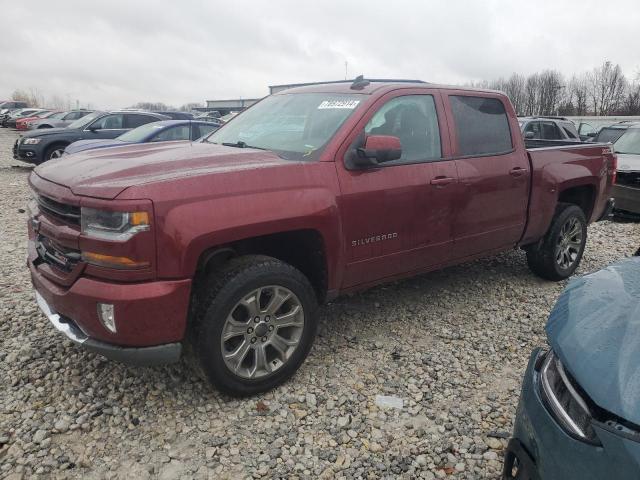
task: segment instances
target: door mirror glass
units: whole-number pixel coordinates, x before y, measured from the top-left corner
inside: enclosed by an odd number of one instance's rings
[[[525,138],[528,139],[534,139],[535,137],[535,132],[531,131],[527,131],[525,134]]]

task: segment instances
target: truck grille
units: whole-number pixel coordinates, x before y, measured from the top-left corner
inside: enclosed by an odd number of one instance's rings
[[[640,188],[640,172],[629,172],[617,171],[617,177],[616,184],[623,185],[627,186]]]
[[[80,224],[80,207],[61,203],[47,197],[38,194],[37,200],[40,210],[44,213],[59,219],[67,223],[79,226]]]
[[[44,262],[66,272],[71,272],[80,260],[80,251],[69,249],[58,245],[48,238],[42,235],[38,235],[36,242],[36,250],[40,259]]]

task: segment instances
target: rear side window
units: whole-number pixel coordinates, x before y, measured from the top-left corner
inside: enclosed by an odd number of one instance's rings
[[[571,130],[573,129],[569,126],[562,125],[562,128],[566,135],[571,139],[578,139],[578,135]]]
[[[217,125],[212,123],[213,124],[207,125],[202,124],[196,125],[192,125],[193,132],[192,133],[192,139],[195,140],[209,134],[218,128]]]
[[[189,139],[190,130],[189,125],[181,125],[169,128],[168,128],[157,134],[152,140],[154,142],[172,141],[187,140]]]
[[[563,139],[562,132],[561,134],[559,127],[555,123],[551,122],[543,122],[542,126],[543,128],[543,138],[547,140],[559,140]]]
[[[508,122],[508,118],[503,104],[499,99],[491,98],[464,96],[449,96],[457,134],[459,153],[463,156],[485,155],[506,153],[513,149],[511,134]]]
[[[148,115],[134,114],[125,114],[125,128],[135,128],[148,123],[159,121],[159,119]]]

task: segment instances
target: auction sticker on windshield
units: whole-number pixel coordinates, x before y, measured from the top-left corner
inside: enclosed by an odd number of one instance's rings
[[[318,109],[353,109],[359,104],[360,100],[326,100],[321,102],[317,108]]]

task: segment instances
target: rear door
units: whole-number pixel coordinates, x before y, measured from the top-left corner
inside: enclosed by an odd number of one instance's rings
[[[444,263],[450,258],[452,244],[451,223],[457,180],[455,161],[449,159],[450,150],[445,117],[440,93],[436,90],[408,89],[391,92],[380,98],[364,115],[339,153],[336,162],[341,190],[339,201],[346,254],[346,265],[343,288],[371,283],[381,279],[420,270],[430,266]],[[344,155],[367,135],[387,135],[399,137],[402,148],[402,157],[374,168],[348,171],[344,163]]]
[[[458,259],[514,245],[520,238],[525,227],[529,186],[529,162],[522,146],[520,150],[514,147],[523,145],[515,114],[510,104],[504,102],[502,97],[490,93],[459,91],[448,91],[446,105],[450,123],[450,133],[460,185],[460,193],[453,225],[454,244],[453,251],[454,258]]]

